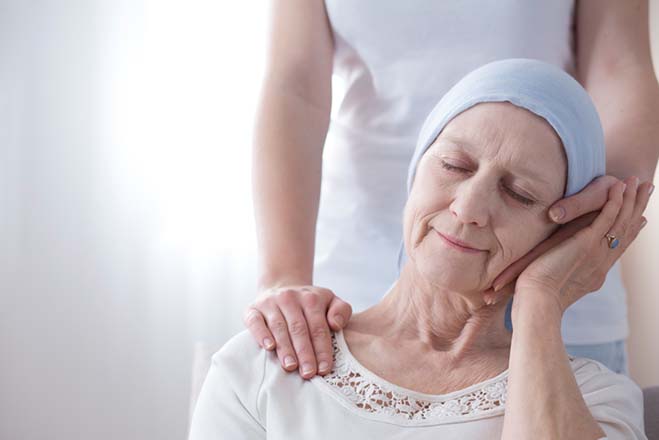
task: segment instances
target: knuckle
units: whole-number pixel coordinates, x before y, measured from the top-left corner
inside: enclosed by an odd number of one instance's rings
[[[320,293],[327,297],[332,298],[336,295],[334,293],[331,289],[322,287],[318,289]]]
[[[284,302],[291,303],[296,301],[297,299],[297,292],[293,289],[288,288],[283,290],[279,293],[279,297],[283,303]]]
[[[259,300],[258,306],[253,307],[258,310],[264,311],[273,310],[276,306],[276,302],[275,298],[272,297],[268,297],[264,299],[260,301]]]
[[[619,197],[614,199],[614,203],[617,207],[621,207],[624,203],[625,199],[624,194]]]
[[[296,336],[303,336],[307,335],[308,331],[307,326],[305,322],[300,320],[294,320],[296,321],[292,321],[289,325],[289,331],[291,335]]]
[[[312,337],[315,339],[326,339],[330,337],[330,333],[328,328],[326,326],[320,325],[312,328],[311,333]]]
[[[600,181],[608,187],[612,186],[621,181],[616,177],[611,175],[604,175],[597,179]]]
[[[258,310],[254,309],[250,309],[246,314],[244,318],[244,322],[247,326],[251,326],[257,324],[261,321],[262,317],[260,316],[261,314]]]
[[[302,297],[302,303],[305,308],[314,310],[319,308],[322,304],[322,300],[319,294],[314,292],[309,292]]]
[[[331,308],[328,312],[327,317],[340,315],[345,322],[349,320],[352,315],[352,307],[348,303],[342,302],[335,302]]]
[[[342,301],[342,306],[346,311],[349,315],[352,315],[353,309],[352,311],[352,306],[348,303]]]
[[[271,330],[275,333],[279,335],[281,335],[287,333],[288,329],[288,328],[285,322],[281,320],[275,320],[270,326]]]
[[[583,208],[583,204],[580,198],[577,198],[565,207],[567,211],[577,212],[581,212],[582,208]]]

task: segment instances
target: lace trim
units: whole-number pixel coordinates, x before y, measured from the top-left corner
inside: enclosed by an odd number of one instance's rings
[[[467,416],[494,412],[498,409],[502,411],[505,407],[507,384],[507,371],[494,378],[484,382],[480,388],[469,387],[464,390],[444,395],[433,396],[402,389],[379,378],[364,368],[349,354],[340,349],[336,334],[332,334],[332,340],[335,364],[333,370],[321,378],[333,389],[348,400],[354,408],[367,413],[385,416],[389,419],[408,423],[412,421],[437,421],[457,417],[463,418]]]

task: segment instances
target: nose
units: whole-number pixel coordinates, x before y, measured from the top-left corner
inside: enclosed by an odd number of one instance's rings
[[[477,181],[475,177],[466,181],[461,182],[456,188],[454,198],[450,206],[450,213],[462,223],[471,224],[481,227],[487,224],[492,191],[488,188],[486,183]]]

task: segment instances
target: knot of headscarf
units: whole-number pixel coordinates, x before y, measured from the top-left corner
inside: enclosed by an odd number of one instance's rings
[[[524,108],[545,119],[553,128],[561,140],[567,159],[567,182],[563,198],[577,193],[595,178],[605,174],[605,150],[603,129],[596,109],[586,90],[570,75],[556,66],[536,59],[514,58],[495,61],[484,65],[467,74],[444,95],[428,115],[420,131],[413,156],[408,168],[407,193],[409,197],[419,160],[449,122],[460,113],[479,103],[507,101],[519,107]],[[398,268],[400,273],[404,251],[404,244],[402,240],[398,258]]]

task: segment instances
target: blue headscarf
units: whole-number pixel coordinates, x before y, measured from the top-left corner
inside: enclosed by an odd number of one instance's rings
[[[407,192],[409,196],[419,160],[451,119],[478,103],[507,101],[519,107],[524,108],[545,119],[554,129],[560,138],[567,158],[567,183],[563,198],[577,193],[595,178],[605,174],[605,150],[603,129],[596,109],[587,92],[572,76],[554,65],[534,59],[515,58],[495,61],[482,66],[469,73],[447,92],[429,114],[420,131],[414,153],[408,169]],[[405,243],[401,241],[398,259],[398,268],[400,273]]]

